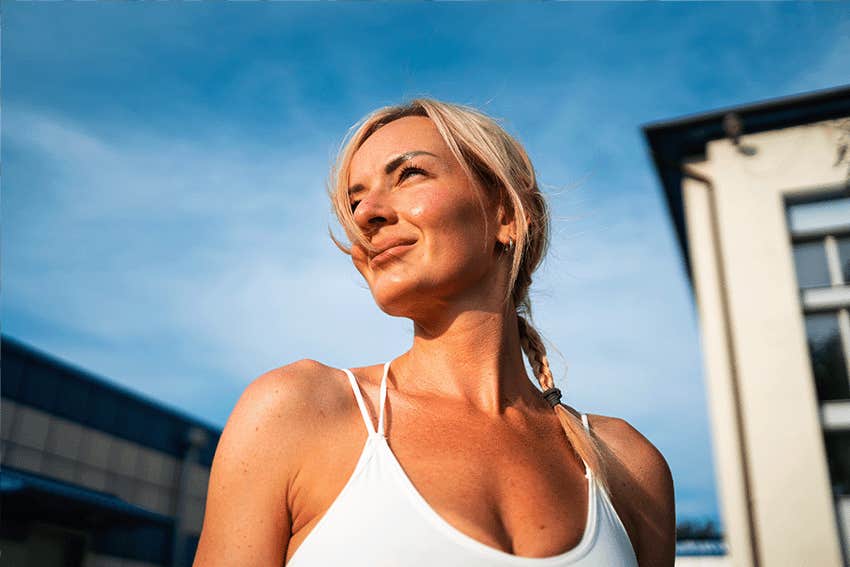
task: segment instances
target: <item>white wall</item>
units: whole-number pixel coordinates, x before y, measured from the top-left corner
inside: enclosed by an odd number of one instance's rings
[[[756,155],[744,156],[728,139],[709,142],[704,158],[695,158],[689,167],[709,180],[708,184],[690,178],[682,184],[696,297],[699,311],[719,489],[732,565],[752,565],[755,552],[762,566],[805,565],[836,567],[843,565],[811,368],[786,219],[784,196],[833,189],[843,183],[846,166],[834,166],[839,133],[834,123],[825,122],[741,137],[742,144],[756,149]]]

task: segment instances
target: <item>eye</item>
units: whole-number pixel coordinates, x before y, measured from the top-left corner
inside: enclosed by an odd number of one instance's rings
[[[419,174],[424,175],[426,174],[425,170],[418,167],[412,165],[408,165],[403,168],[400,172],[399,177],[399,182],[404,180],[413,175]]]
[[[351,211],[353,214],[355,210],[360,201],[358,200],[351,202]]]

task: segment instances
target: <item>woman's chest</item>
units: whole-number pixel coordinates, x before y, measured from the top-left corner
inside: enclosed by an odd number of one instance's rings
[[[427,427],[398,427],[390,433],[384,457],[398,465],[395,477],[382,488],[384,497],[404,497],[405,488],[422,500],[421,504],[458,531],[487,546],[520,556],[539,557],[556,555],[576,546],[584,534],[589,502],[589,491],[583,464],[573,455],[564,435],[548,437],[545,433],[532,437],[519,431],[469,424],[464,431],[432,423]],[[291,488],[292,534],[290,541],[291,553],[306,539],[349,482],[365,447],[363,435],[329,434],[311,452]]]

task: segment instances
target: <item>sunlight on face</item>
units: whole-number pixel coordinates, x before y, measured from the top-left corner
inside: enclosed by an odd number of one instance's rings
[[[496,263],[495,215],[483,217],[478,197],[480,189],[470,181],[429,118],[414,116],[396,120],[382,127],[369,137],[353,156],[349,172],[349,190],[355,220],[380,253],[372,254],[355,243],[352,248],[352,261],[367,282],[379,307],[390,315],[415,317],[460,301],[469,302],[490,295],[488,291],[499,278],[488,277]]]

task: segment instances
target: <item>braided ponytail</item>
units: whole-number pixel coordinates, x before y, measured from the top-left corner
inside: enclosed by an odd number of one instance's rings
[[[565,408],[560,402],[560,391],[555,388],[554,379],[549,364],[545,347],[542,338],[538,332],[524,316],[518,313],[517,317],[519,330],[520,343],[535,376],[544,392],[554,390],[555,396],[551,404],[560,422],[571,445],[578,456],[585,462],[602,485],[608,491],[607,475],[605,473],[599,444],[595,437],[585,429],[581,419]]]

